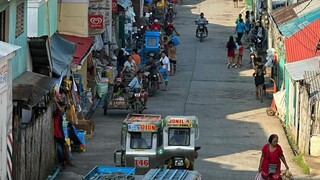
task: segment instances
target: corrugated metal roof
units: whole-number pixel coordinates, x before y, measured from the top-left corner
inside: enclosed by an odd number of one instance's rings
[[[14,45],[1,41],[0,42],[0,59],[7,56],[11,53],[21,48],[22,47]]]
[[[27,71],[25,71],[25,72],[13,80],[13,100],[16,101],[27,101],[27,103],[31,106],[33,106],[37,104],[54,86],[57,83],[58,79],[53,78],[35,73]]]
[[[289,75],[294,81],[298,81],[304,79],[304,77],[303,77],[306,71],[319,71],[320,69],[319,65],[320,61],[320,56],[319,56],[312,58],[301,61],[290,63],[285,64],[285,68],[287,72],[288,70]]]
[[[314,103],[316,101],[320,101],[320,71],[306,71],[304,75],[305,82],[308,84],[310,84],[310,97],[311,103]]]
[[[300,4],[301,4],[307,1],[303,1],[285,7],[279,8],[271,13],[272,16],[274,21],[278,26],[292,19],[297,17],[297,15],[294,9],[296,7]]]
[[[318,19],[305,27],[299,31],[289,38],[286,38],[285,40],[286,58],[286,62],[289,63],[306,59],[311,58],[316,56],[320,56],[320,50],[316,51],[316,47],[320,38],[320,19]]]
[[[67,40],[76,44],[76,49],[73,57],[72,64],[77,65],[82,65],[84,59],[89,52],[90,54],[90,51],[94,41],[93,38],[82,37],[69,35],[60,34],[61,36],[62,37]]]

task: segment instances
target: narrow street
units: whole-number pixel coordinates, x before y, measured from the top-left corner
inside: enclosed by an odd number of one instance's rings
[[[267,116],[265,109],[270,105],[270,98],[261,103],[255,99],[253,78],[252,76],[253,70],[247,68],[248,60],[248,49],[244,53],[243,67],[228,69],[226,63],[226,43],[230,35],[234,35],[234,22],[242,7],[242,3],[239,4],[239,8],[233,8],[232,0],[208,0],[204,1],[184,0],[183,5],[179,5],[177,17],[175,22],[177,30],[181,35],[179,39],[181,43],[178,47],[178,68],[176,76],[170,77],[169,86],[169,91],[158,91],[155,97],[150,98],[148,108],[144,113],[159,114],[163,116],[172,115],[194,115],[199,118],[200,130],[200,138],[197,143],[201,148],[200,153],[195,165],[204,180],[216,179],[245,180],[253,179],[257,172],[262,147],[267,141],[269,135],[275,133],[279,135],[279,143],[282,147],[291,171],[295,175],[295,179],[307,179],[292,161],[293,155],[278,118]],[[128,111],[110,110],[107,116],[103,115],[102,107],[99,107],[91,118],[95,123],[95,137],[86,141],[87,148],[86,152],[73,154],[75,163],[77,167],[65,169],[57,179],[79,179],[97,165],[113,165],[113,150],[120,148],[120,133],[122,120],[126,117]],[[210,24],[208,25],[209,35],[202,44],[195,36],[196,25],[194,23],[200,12],[204,13]]]

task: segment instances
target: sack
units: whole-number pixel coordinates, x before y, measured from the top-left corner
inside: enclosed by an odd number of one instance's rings
[[[260,172],[258,172],[254,179],[255,180],[263,180],[262,176]]]
[[[268,167],[268,173],[271,174],[275,174],[277,170],[277,164],[269,164]]]

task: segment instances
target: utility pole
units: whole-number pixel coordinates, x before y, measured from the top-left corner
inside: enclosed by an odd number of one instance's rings
[[[272,48],[272,32],[273,28],[271,24],[272,21],[269,20],[270,17],[271,19],[272,7],[272,0],[266,0],[267,2],[267,10],[268,18],[267,18],[269,23],[268,24],[268,49]]]

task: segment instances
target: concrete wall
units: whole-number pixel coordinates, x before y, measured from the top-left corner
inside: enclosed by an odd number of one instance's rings
[[[89,2],[87,1],[88,2],[76,3],[64,2],[58,4],[58,31],[63,34],[80,36],[84,37],[88,37],[88,10]]]
[[[47,19],[47,5],[45,0],[28,0],[28,37],[39,37],[44,35],[48,35],[48,33],[50,33],[50,37],[56,32],[57,28],[58,8],[57,10],[58,5],[57,0],[48,0],[48,4],[49,12],[48,14],[49,18],[49,26],[50,28],[48,32],[47,28],[48,24]]]

